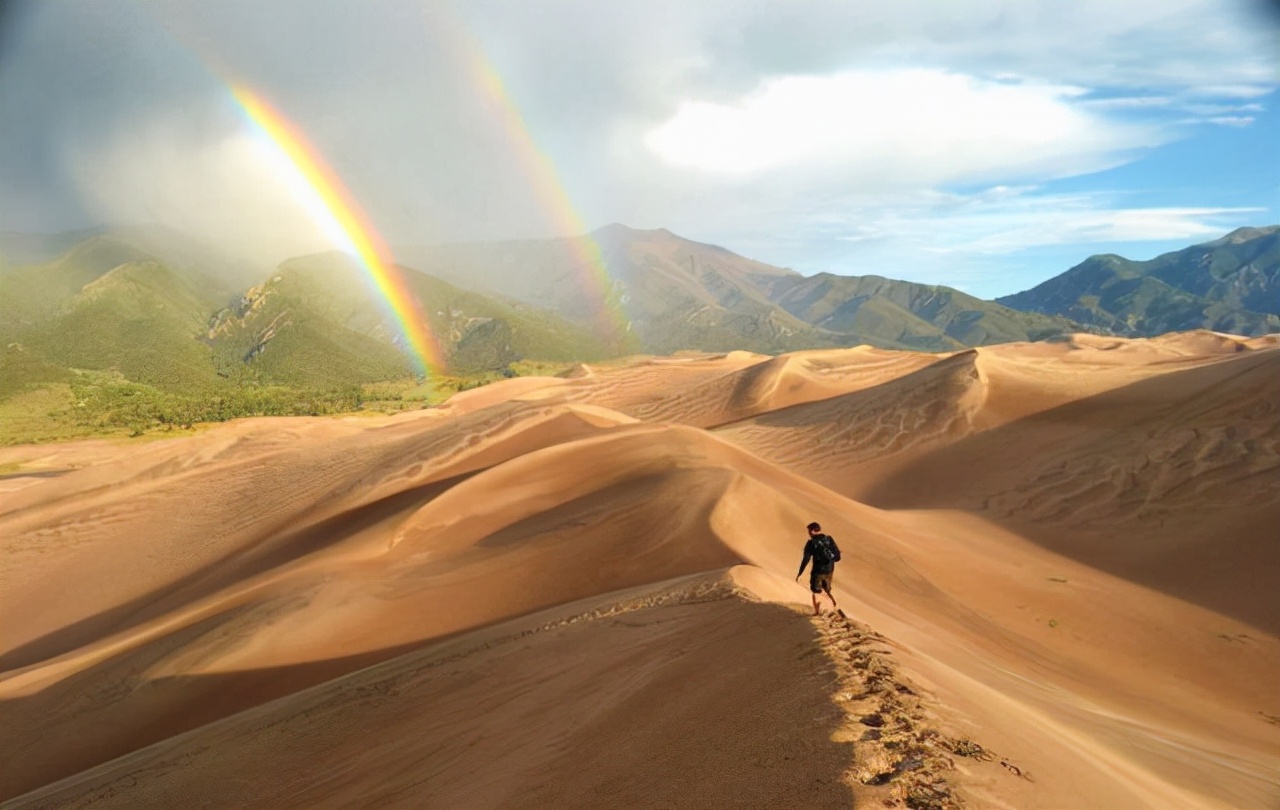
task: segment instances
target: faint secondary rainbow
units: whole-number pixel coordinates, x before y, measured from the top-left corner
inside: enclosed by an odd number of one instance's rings
[[[522,114],[508,92],[501,76],[479,43],[456,15],[438,14],[431,19],[441,22],[446,16],[453,18],[453,35],[446,38],[448,44],[461,46],[465,68],[479,89],[492,103],[499,117],[503,130],[530,178],[534,190],[547,212],[553,227],[568,238],[569,245],[576,257],[583,291],[593,303],[599,301],[594,323],[598,336],[621,341],[630,329],[619,290],[615,290],[600,246],[591,236],[565,190],[552,159],[538,147],[525,122]]]
[[[429,373],[441,367],[441,351],[422,311],[393,260],[391,253],[337,174],[324,162],[319,153],[296,126],[250,89],[242,85],[230,85],[232,95],[249,119],[285,159],[302,181],[299,193],[309,195],[311,199],[300,200],[315,216],[323,218],[328,231],[356,256],[380,295],[384,298],[400,328],[411,352],[423,373]]]

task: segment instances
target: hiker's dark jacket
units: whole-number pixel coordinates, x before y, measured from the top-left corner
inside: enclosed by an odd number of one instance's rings
[[[840,552],[833,538],[824,534],[819,534],[809,539],[804,546],[803,558],[797,576],[801,575],[812,558],[813,564],[813,572],[821,574],[833,572],[834,568],[834,562],[828,563],[817,554],[817,541],[822,538],[826,539],[839,556]]]

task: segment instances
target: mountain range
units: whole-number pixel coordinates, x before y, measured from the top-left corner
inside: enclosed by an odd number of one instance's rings
[[[1017,309],[1066,317],[1095,329],[1122,336],[1148,336],[1199,328],[1244,335],[1259,335],[1280,330],[1280,226],[1238,228],[1220,239],[1164,254],[1148,261],[1133,261],[1117,255],[1097,255],[1030,290],[997,299],[998,303]]]
[[[596,245],[613,287],[607,292],[621,302],[641,350],[662,355],[689,348],[710,351],[746,350],[772,354],[808,348],[840,347],[864,344],[885,348],[945,351],[986,344],[1040,339],[1081,330],[1079,325],[1059,316],[1021,312],[944,287],[867,276],[851,277],[822,273],[812,277],[745,258],[723,248],[684,239],[664,229],[635,230],[614,223],[587,236],[570,239],[399,248],[395,253],[407,264],[463,287],[510,296],[577,321],[586,318],[600,305],[600,295],[581,268],[579,256],[589,255]]]
[[[1026,292],[987,302],[951,288],[869,276],[803,275],[661,230],[640,230],[613,224],[578,238],[397,248],[407,290],[417,299],[439,344],[443,373],[506,374],[514,361],[591,362],[630,354],[744,350],[766,354],[860,345],[939,352],[1000,343],[1050,339],[1082,331],[1131,336],[1199,328],[1253,335],[1280,330],[1280,226],[1239,229],[1217,240],[1141,262],[1098,255]],[[135,230],[46,236],[0,234],[0,399],[97,375],[175,396],[208,397],[249,386],[328,392],[413,377],[415,369],[393,316],[353,258],[337,252],[292,258],[268,274],[169,230]]]

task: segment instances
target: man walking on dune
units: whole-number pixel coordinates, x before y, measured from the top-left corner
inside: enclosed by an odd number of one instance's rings
[[[831,590],[831,584],[835,565],[841,558],[841,554],[833,538],[822,533],[819,523],[813,522],[807,526],[809,538],[804,547],[803,558],[796,578],[797,582],[812,559],[812,565],[810,579],[810,587],[815,615],[821,615],[818,599],[820,593],[825,592],[835,610],[839,609]]]

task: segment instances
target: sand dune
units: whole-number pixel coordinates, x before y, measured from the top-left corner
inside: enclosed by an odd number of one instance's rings
[[[1280,356],[1276,342],[1199,332],[1139,342],[1089,337],[932,355],[857,348],[769,357],[744,353],[636,359],[555,378],[513,379],[463,393],[441,408],[376,419],[254,419],[218,426],[196,436],[140,444],[99,441],[4,449],[0,462],[21,465],[0,502],[0,685],[3,807],[168,806],[202,801],[221,806],[845,806],[887,802],[916,807],[1275,807],[1280,760],[1280,618],[1275,597],[1280,510]],[[820,519],[846,552],[835,582],[848,620],[809,617],[807,589],[793,582],[806,522]]]
[[[817,351],[770,358],[747,355],[749,364],[680,387],[659,399],[626,408],[629,413],[647,421],[673,421],[704,428],[715,427],[797,404],[827,399],[895,377],[929,362],[928,356],[859,347],[851,350]]]
[[[836,778],[848,759],[844,749],[811,727],[835,729],[840,713],[827,698],[828,679],[821,656],[796,657],[817,644],[815,629],[782,607],[705,597],[628,611],[623,598],[613,614],[592,621],[588,614],[596,605],[575,606],[579,614],[536,617],[400,656],[396,660],[202,728],[199,734],[173,739],[111,764],[88,785],[76,784],[31,798],[31,806],[109,806],[122,803],[113,791],[123,769],[157,774],[123,802],[176,805],[220,782],[212,798],[228,806],[577,806],[632,803],[641,795],[655,806],[716,806],[727,798],[759,805],[800,800],[818,807],[845,807],[849,792]],[[377,780],[333,778],[334,773],[383,773]],[[739,775],[746,766],[763,777],[746,786]],[[239,778],[227,781],[220,777],[233,762]],[[546,770],[564,771],[565,779],[546,780]],[[280,732],[299,744],[278,747]],[[176,769],[167,764],[176,758],[188,764]],[[726,659],[741,664],[723,672]]]

